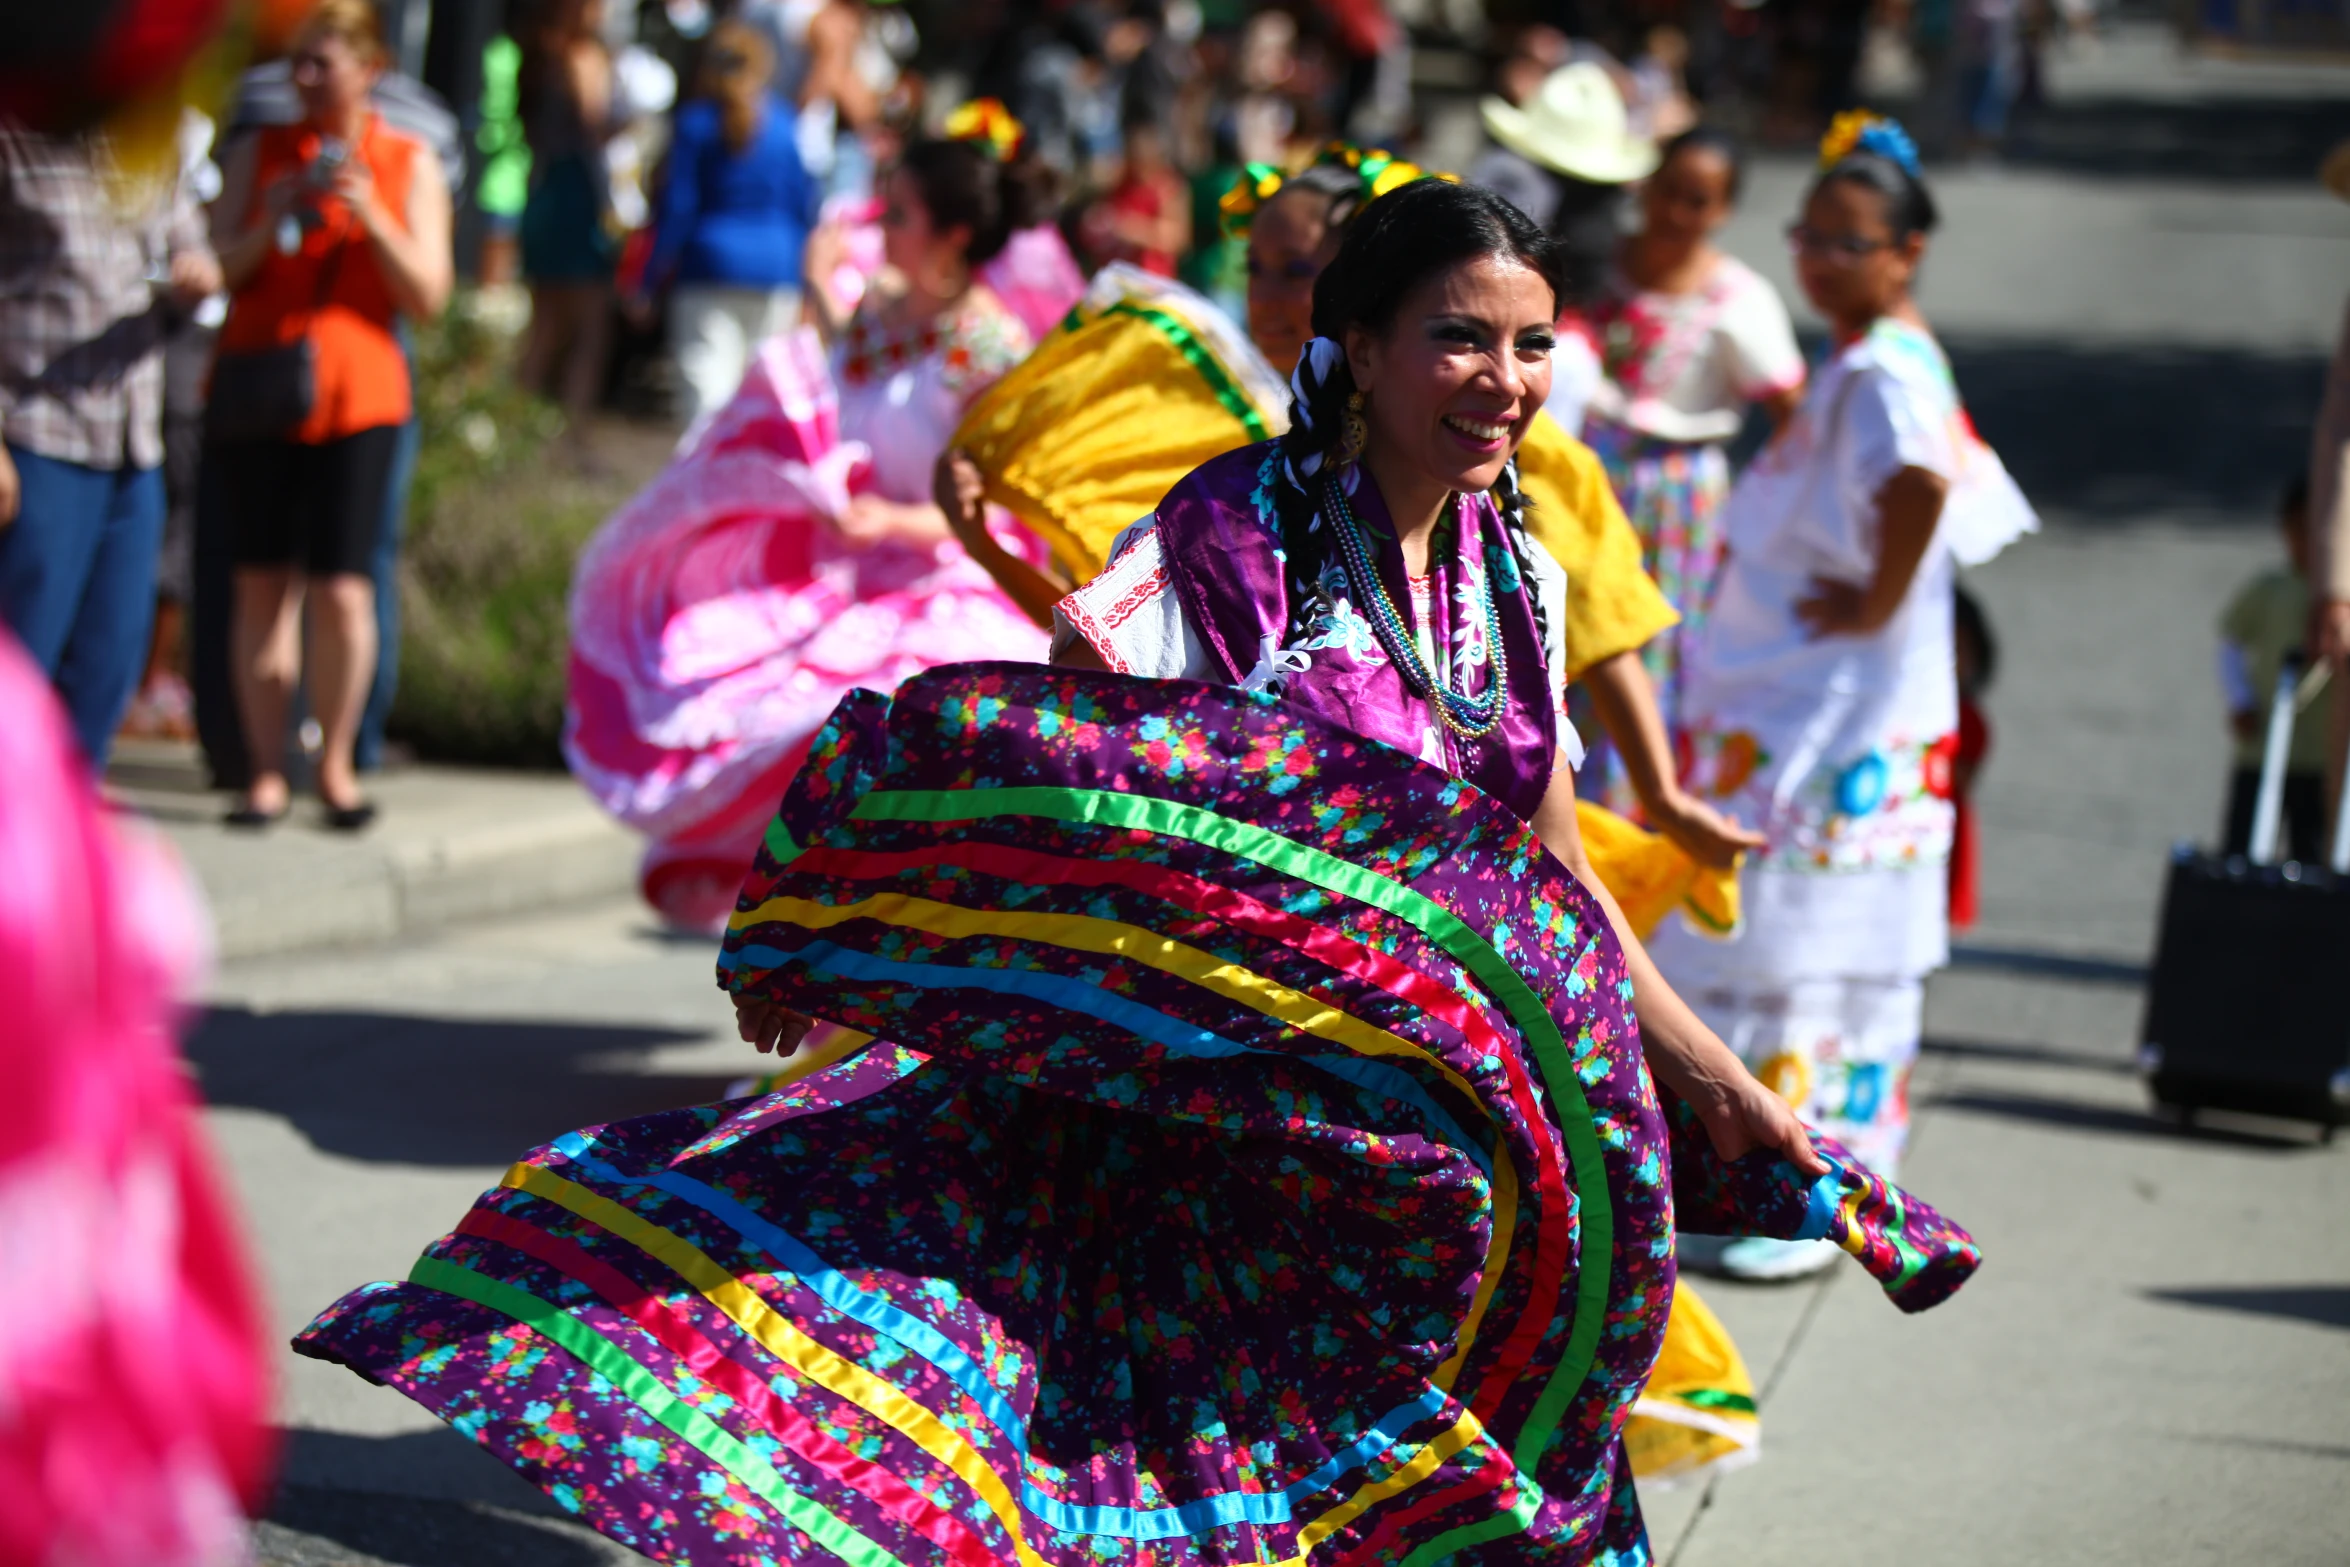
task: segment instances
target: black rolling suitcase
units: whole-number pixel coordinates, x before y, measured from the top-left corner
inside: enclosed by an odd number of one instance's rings
[[[2317,1122],[2328,1141],[2337,1126],[2350,1122],[2350,808],[2336,812],[2326,866],[2278,861],[2281,807],[2299,671],[2289,660],[2281,674],[2269,718],[2249,853],[2228,857],[2181,846],[2172,856],[2138,1057],[2156,1102],[2189,1119],[2206,1106]]]

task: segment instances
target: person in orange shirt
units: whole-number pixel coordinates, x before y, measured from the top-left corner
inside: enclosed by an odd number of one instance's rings
[[[293,428],[260,437],[231,425],[239,413],[216,394],[210,451],[237,534],[232,656],[253,769],[246,793],[228,817],[233,825],[264,827],[285,815],[290,793],[282,762],[288,707],[303,668],[302,617],[308,611],[309,700],[324,737],[316,784],[331,826],[354,831],[372,820],[375,808],[359,794],[351,752],[377,653],[370,564],[380,529],[397,433],[413,406],[406,362],[394,332],[396,315],[428,320],[444,306],[452,285],[450,197],[437,163],[420,140],[388,127],[369,105],[369,93],[387,58],[377,15],[369,0],[321,0],[295,39],[291,60],[306,117],[296,125],[269,127],[231,149],[214,218],[217,246],[233,303],[218,344],[224,357],[307,344],[312,391],[306,416]]]

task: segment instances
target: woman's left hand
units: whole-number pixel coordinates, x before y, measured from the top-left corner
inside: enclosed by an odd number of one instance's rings
[[[994,550],[995,543],[986,526],[985,477],[973,458],[959,447],[943,451],[933,471],[933,497],[955,537],[975,556]]]
[[[1812,1145],[1809,1130],[1791,1106],[1731,1059],[1730,1070],[1705,1072],[1681,1088],[1706,1130],[1718,1156],[1729,1162],[1759,1149],[1775,1151],[1810,1177],[1828,1174],[1829,1166]]]
[[[1933,470],[1909,465],[1898,470],[1877,490],[1876,502],[1879,515],[1877,558],[1870,580],[1864,583],[1814,576],[1810,593],[1793,607],[1813,641],[1833,635],[1868,635],[1884,629],[1898,614],[1923,564],[1950,488],[1948,480]]]
[[[788,1056],[795,1051],[815,1025],[812,1018],[769,1000],[738,995],[734,999],[740,1037],[761,1052]]]
[[[1834,635],[1860,635],[1878,630],[1883,618],[1873,614],[1868,601],[1868,590],[1862,585],[1838,579],[1814,576],[1811,580],[1809,594],[1795,603],[1795,614],[1804,624],[1812,641]]]
[[[371,234],[379,232],[385,220],[385,212],[378,198],[372,173],[363,158],[353,157],[343,164],[336,176],[332,187],[335,194],[350,206],[354,220],[361,229]]]

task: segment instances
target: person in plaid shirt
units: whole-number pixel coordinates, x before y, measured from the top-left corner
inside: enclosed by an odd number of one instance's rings
[[[100,766],[147,657],[165,501],[161,469],[162,343],[170,311],[191,309],[222,283],[194,201],[168,179],[147,190],[112,166],[109,144],[99,133],[46,134],[0,121],[0,511],[0,616],[57,686],[87,761]]]

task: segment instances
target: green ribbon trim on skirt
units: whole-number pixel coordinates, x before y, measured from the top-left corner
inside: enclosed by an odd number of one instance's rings
[[[634,1401],[643,1412],[679,1436],[775,1508],[794,1526],[854,1567],[906,1567],[900,1558],[821,1504],[791,1489],[773,1465],[698,1409],[681,1401],[649,1370],[617,1344],[586,1323],[525,1290],[440,1259],[421,1257],[410,1270],[408,1281],[466,1299],[517,1320],[563,1348]]]
[[[1708,1410],[1717,1409],[1750,1414],[1757,1413],[1757,1402],[1750,1396],[1719,1389],[1700,1389],[1691,1391],[1660,1395],[1670,1401]]]

